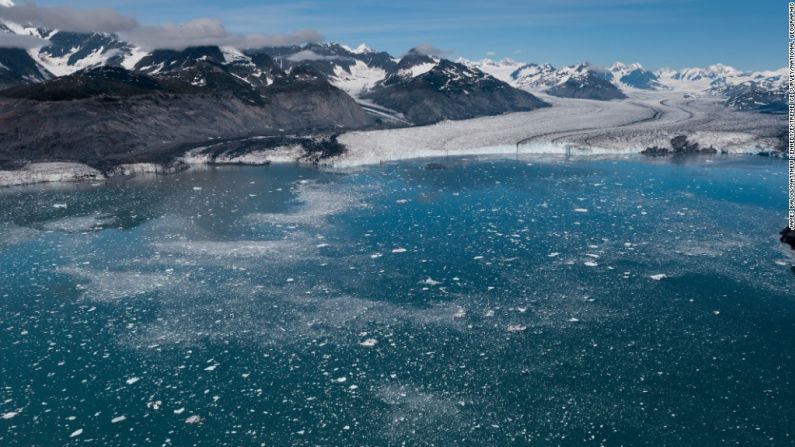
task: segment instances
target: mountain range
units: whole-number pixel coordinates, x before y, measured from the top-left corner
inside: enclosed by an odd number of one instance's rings
[[[700,69],[650,71],[637,64],[615,64],[607,69],[587,63],[558,68],[548,64],[529,64],[509,60],[453,61],[412,49],[399,58],[363,45],[353,48],[331,42],[240,50],[230,47],[206,46],[146,51],[109,33],[82,33],[47,29],[0,19],[0,34],[38,39],[43,44],[30,48],[0,48],[0,165],[20,160],[63,159],[99,166],[144,161],[164,161],[183,150],[211,141],[238,139],[248,135],[271,136],[282,141],[292,135],[333,135],[343,130],[420,125],[549,107],[538,95],[604,101],[625,99],[634,92],[667,90],[724,98],[727,104],[738,109],[780,114],[785,108],[785,70],[745,73],[720,64]]]

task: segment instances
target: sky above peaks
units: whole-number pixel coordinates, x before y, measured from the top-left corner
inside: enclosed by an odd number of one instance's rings
[[[774,69],[786,66],[787,2],[778,0],[739,1],[667,0],[393,0],[275,1],[229,0],[38,0],[38,7],[59,6],[89,10],[112,8],[121,15],[135,18],[142,26],[177,25],[200,19],[212,19],[222,22],[226,32],[235,35],[297,36],[320,35],[327,40],[355,46],[361,43],[399,55],[416,45],[428,45],[444,51],[446,56],[472,59],[509,57],[526,62],[549,62],[555,65],[567,65],[582,61],[608,66],[615,61],[638,62],[649,68],[699,66],[722,63],[746,70]]]

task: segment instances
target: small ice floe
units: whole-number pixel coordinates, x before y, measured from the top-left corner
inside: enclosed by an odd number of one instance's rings
[[[494,317],[495,315],[495,311],[490,309],[486,311],[484,315],[486,317]]]
[[[402,253],[406,253],[407,251],[407,249],[403,248],[396,248],[392,250],[392,253],[396,253],[397,254]]]
[[[113,418],[111,421],[111,423],[115,424],[123,421],[127,419],[127,417],[123,415],[122,416],[118,416]]]
[[[453,318],[458,319],[462,319],[466,317],[466,311],[464,308],[460,307],[456,310],[456,312],[453,316]]]
[[[790,264],[786,261],[782,260],[776,260],[775,263],[776,265],[783,266],[787,266]]]
[[[151,401],[146,404],[147,408],[157,410],[159,410],[162,404],[162,401],[158,400],[159,401]]]
[[[577,318],[573,317],[568,320],[568,321],[572,323],[575,323],[581,321]]]
[[[196,415],[189,416],[191,417],[186,418],[185,423],[191,425],[198,424],[202,422],[202,418],[200,416]]]
[[[597,262],[591,261],[588,261],[584,262],[584,265],[588,267],[597,267],[599,264]]]
[[[140,380],[140,378],[136,377],[132,377],[126,380],[126,384],[130,385],[134,384]]]
[[[53,204],[53,208],[60,209],[65,209],[67,208],[67,204],[61,203],[55,203],[57,204]]]
[[[484,256],[477,256],[473,257],[473,260],[480,260],[484,259]]]
[[[375,338],[369,338],[359,343],[360,346],[368,348],[374,347],[378,342]]]
[[[553,252],[547,255],[547,256],[551,258],[553,258],[558,256],[561,254],[558,252]]]
[[[381,253],[375,253],[370,255],[370,258],[375,259],[382,257],[384,255]]]
[[[397,200],[396,203],[400,204],[404,204],[408,203],[408,200],[406,199],[399,199],[401,200]]]
[[[15,417],[20,413],[16,411],[10,411],[12,412],[8,412],[1,414],[0,415],[0,419],[7,420],[9,420]]]
[[[669,277],[665,274],[653,274],[655,275],[650,275],[651,280],[660,281]]]
[[[178,415],[182,414],[185,410],[185,408],[183,406],[182,408],[176,409],[172,412],[177,415]]]
[[[358,385],[353,384],[349,386],[350,391],[351,390],[355,390],[359,388]]]
[[[203,369],[206,371],[213,371],[220,365],[216,364],[214,364],[209,366]]]
[[[347,377],[340,377],[336,379],[335,378],[335,382],[339,383],[343,383],[347,381]]]
[[[244,373],[240,375],[242,376],[241,377],[245,379],[246,378],[250,377],[250,373]]]
[[[81,428],[71,433],[69,437],[72,438],[80,436],[83,432],[83,429]]]
[[[585,208],[576,208],[575,207],[574,212],[579,213],[587,213],[589,210]]]
[[[720,312],[719,310],[716,310],[712,311],[713,314],[717,316],[718,314],[719,316]]]
[[[517,324],[511,324],[507,326],[507,331],[511,333],[514,333],[526,331],[527,327],[525,325]]]
[[[431,277],[429,277],[421,283],[431,286],[435,286],[443,283],[441,282],[433,280]]]
[[[201,191],[202,189],[202,187],[194,186],[193,189],[195,191]]]

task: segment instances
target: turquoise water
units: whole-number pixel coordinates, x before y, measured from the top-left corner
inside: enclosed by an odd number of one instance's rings
[[[344,172],[327,172],[291,166],[221,168],[95,184],[48,185],[0,190],[0,445],[207,446],[366,445],[795,445],[795,279],[792,254],[777,242],[777,231],[785,225],[786,163],[757,156],[687,160],[448,159],[445,170],[425,170],[425,161],[411,161]]]

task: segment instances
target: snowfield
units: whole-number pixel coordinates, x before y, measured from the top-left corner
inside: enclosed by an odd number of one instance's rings
[[[734,153],[754,153],[770,150],[778,146],[777,136],[786,129],[783,117],[736,111],[725,106],[719,98],[705,97],[691,98],[680,92],[646,92],[634,91],[629,99],[621,101],[598,101],[558,98],[535,93],[553,106],[528,112],[458,121],[448,121],[429,126],[384,130],[352,132],[341,135],[339,141],[347,147],[348,152],[327,162],[334,167],[348,167],[401,159],[455,155],[494,154],[554,154],[583,155],[637,153],[650,146],[670,146],[670,140],[677,135],[684,135],[703,146]]]

